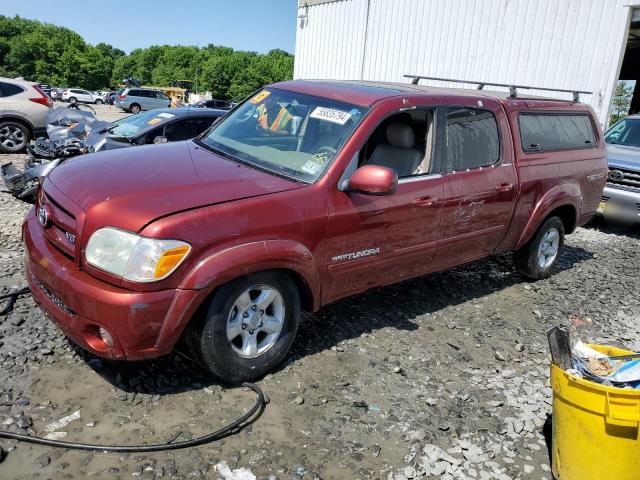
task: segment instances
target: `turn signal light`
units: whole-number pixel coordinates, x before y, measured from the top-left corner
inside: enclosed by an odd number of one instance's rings
[[[175,268],[190,251],[190,246],[181,246],[165,251],[158,261],[154,273],[154,278],[161,278],[165,276]]]

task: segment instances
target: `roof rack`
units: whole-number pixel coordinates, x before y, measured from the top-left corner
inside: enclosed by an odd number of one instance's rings
[[[519,85],[495,83],[481,81],[477,81],[453,79],[415,75],[404,75],[405,78],[412,78],[411,84],[418,85],[419,80],[432,80],[448,82],[477,84],[477,89],[481,90],[486,86],[505,87],[509,89],[509,94],[510,98],[517,98],[517,89],[528,89],[559,92],[572,93],[574,102],[579,102],[579,94],[591,94],[594,92],[588,91],[565,89],[561,89],[542,87],[538,87]]]

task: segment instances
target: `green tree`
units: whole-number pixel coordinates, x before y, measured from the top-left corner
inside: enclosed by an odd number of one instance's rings
[[[623,81],[619,81],[616,86],[612,103],[611,116],[608,124],[612,125],[628,115],[633,93],[633,89],[624,82]]]
[[[215,98],[240,99],[266,84],[292,78],[293,69],[293,56],[281,50],[273,50],[264,55],[211,44],[205,47],[157,45],[142,49],[135,49],[128,54],[106,43],[88,44],[78,35],[69,29],[18,17],[11,18],[0,15],[0,76],[20,76],[33,81],[42,81],[58,87],[79,87],[95,90],[117,85],[126,77],[133,76],[145,85],[171,86],[178,80],[190,80],[196,82],[199,91],[209,90]]]

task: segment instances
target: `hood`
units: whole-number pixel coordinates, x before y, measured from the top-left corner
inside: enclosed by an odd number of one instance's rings
[[[85,227],[89,229],[108,225],[138,232],[147,224],[158,218],[199,207],[299,188],[304,185],[224,159],[190,141],[158,145],[151,145],[122,150],[107,151],[72,158],[53,170],[46,179],[44,189],[49,181],[69,200],[86,213]]]
[[[640,170],[640,148],[631,146],[614,144],[606,144],[609,166],[634,170]]]

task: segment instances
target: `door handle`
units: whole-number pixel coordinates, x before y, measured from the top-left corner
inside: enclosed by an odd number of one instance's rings
[[[437,202],[437,198],[430,196],[425,196],[427,197],[422,197],[416,198],[413,202],[414,206],[425,207],[429,207],[435,205]]]
[[[513,188],[513,184],[511,183],[503,183],[495,187],[498,192],[508,192],[512,190]]]

